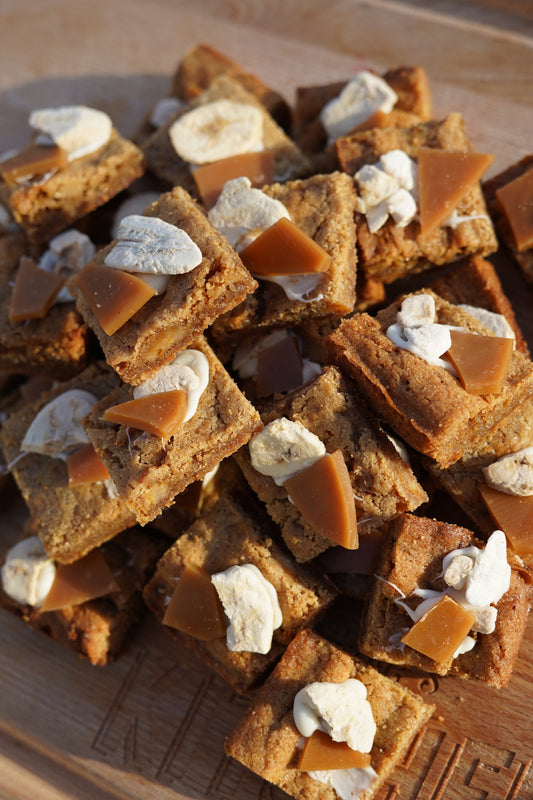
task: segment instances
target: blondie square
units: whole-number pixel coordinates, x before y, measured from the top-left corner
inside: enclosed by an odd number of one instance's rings
[[[54,171],[49,177],[30,179],[15,186],[0,183],[0,201],[10,208],[16,222],[23,227],[30,240],[37,243],[45,242],[93,210],[103,205],[144,173],[144,158],[140,149],[113,129],[108,142],[94,152],[71,161]]]
[[[172,276],[165,292],[152,298],[112,335],[106,334],[92,312],[80,290],[73,286],[79,310],[89,326],[96,333],[107,361],[125,382],[136,385],[187,347],[220,315],[241,302],[257,285],[225,238],[215,230],[193,199],[179,186],[164,194],[144,211],[146,216],[158,218],[185,231],[199,248],[203,257],[201,263],[189,273]],[[113,247],[113,243],[96,254],[94,263],[102,265],[108,252]]]
[[[346,86],[346,82],[340,81],[329,84],[303,87],[297,87],[294,117],[294,133],[296,141],[305,154],[312,157],[317,171],[333,171],[338,165],[334,143],[328,141],[328,135],[320,119],[320,113],[327,103],[337,97]],[[396,93],[398,98],[391,112],[386,115],[386,127],[409,127],[432,116],[432,96],[427,74],[423,68],[417,67],[402,67],[386,71],[381,77]]]
[[[516,180],[523,177],[533,169],[533,154],[528,154],[523,158],[483,183],[483,189],[489,210],[499,236],[514,257],[521,271],[524,278],[529,284],[533,284],[533,247],[518,248],[509,220],[498,200],[496,192]],[[531,204],[531,196],[528,203]]]
[[[227,457],[243,446],[261,426],[260,415],[240,391],[202,336],[193,343],[193,349],[199,350],[206,358],[209,366],[209,380],[193,416],[181,425],[176,434],[168,440],[101,419],[102,414],[108,407],[133,399],[133,388],[123,383],[93,407],[83,424],[95,449],[108,469],[120,496],[140,524],[145,524],[153,520],[190,484],[201,479]]]
[[[281,286],[266,280],[259,280],[259,287],[234,309],[216,320],[212,328],[213,339],[221,346],[237,342],[241,332],[274,326],[278,327],[290,325],[312,318],[332,315],[341,317],[353,311],[356,298],[357,259],[355,245],[355,229],[353,219],[356,194],[351,179],[342,173],[337,172],[330,175],[317,175],[310,178],[262,187],[264,193],[284,204],[293,222],[327,252],[331,259],[331,264],[312,293],[305,300],[290,299]]]
[[[344,320],[329,338],[331,357],[356,383],[376,415],[387,423],[414,449],[436,461],[443,467],[448,467],[486,438],[500,422],[522,404],[529,395],[533,384],[533,366],[527,357],[515,350],[512,355],[503,390],[489,395],[477,395],[467,392],[457,378],[440,365],[433,365],[414,353],[396,345],[386,334],[388,327],[397,321],[396,315],[404,298],[400,298],[373,318],[365,313]],[[460,308],[425,290],[435,301],[437,323],[463,327],[471,331],[488,335],[492,332]]]
[[[225,74],[242,84],[246,90],[255,96],[264,106],[277,123],[286,131],[290,131],[291,117],[291,109],[287,102],[278,92],[267,86],[255,75],[245,71],[242,67],[226,55],[206,44],[200,44],[187,52],[178,65],[171,80],[171,94],[185,101],[191,101],[209,87],[212,82],[221,75]]]
[[[149,169],[159,178],[174,186],[181,186],[196,197],[196,188],[189,163],[180,157],[174,148],[169,135],[169,127],[184,114],[202,105],[221,100],[228,100],[239,104],[252,106],[261,112],[263,131],[263,150],[272,152],[274,156],[274,172],[276,180],[286,180],[303,176],[311,173],[311,165],[296,145],[270,115],[262,103],[235,78],[223,74],[214,80],[209,87],[158,129],[154,133],[142,146]]]
[[[170,627],[166,630],[205,661],[240,693],[253,688],[277,660],[289,642],[301,628],[314,624],[331,604],[337,593],[332,584],[315,568],[295,564],[292,558],[276,541],[279,532],[259,505],[247,498],[242,502],[228,494],[199,517],[165,554],[158,563],[156,574],[146,587],[144,594],[147,604],[159,619],[163,619],[168,602],[185,567],[195,567],[211,575],[227,570],[235,565],[253,564],[275,589],[282,614],[282,625],[274,631],[271,648],[267,653],[229,650],[225,636],[206,642]]]
[[[117,377],[104,362],[92,364],[72,380],[57,385],[52,391],[45,392],[34,403],[26,403],[8,418],[0,430],[0,441],[6,461],[28,507],[34,531],[41,539],[48,554],[58,562],[69,563],[80,558],[88,552],[135,523],[135,517],[108,482],[90,483],[69,487],[67,468],[64,459],[32,452],[21,456],[21,444],[29,427],[36,415],[50,400],[72,389],[84,390],[99,399],[108,395],[119,382]]]
[[[348,470],[356,503],[359,535],[368,533],[405,510],[413,510],[428,499],[408,464],[403,461],[398,452],[365,405],[353,382],[342,376],[340,370],[328,365],[316,380],[272,404],[271,408],[262,415],[264,424],[283,417],[302,424],[323,442],[327,452],[342,451]],[[280,526],[285,542],[298,561],[308,561],[333,545],[330,540],[313,530],[290,500],[286,488],[277,485],[272,477],[263,475],[252,466],[249,448],[244,447],[235,455],[247,480],[267,509],[273,520]]]
[[[72,303],[54,304],[43,318],[12,322],[8,319],[12,288],[21,257],[28,255],[29,249],[26,237],[23,233],[13,233],[0,237],[0,367],[22,375],[48,375],[59,380],[65,380],[80,372],[86,365],[90,352],[92,341],[90,333],[84,321]]]
[[[528,357],[530,350],[519,326],[512,306],[502,286],[499,276],[491,262],[480,256],[473,256],[462,263],[445,276],[431,282],[428,287],[449,302],[458,305],[465,305],[485,309],[493,313],[504,316],[513,331],[516,349]]]
[[[494,530],[495,524],[479,490],[487,484],[483,470],[502,457],[515,453],[527,447],[533,446],[533,398],[527,398],[511,415],[500,422],[494,431],[471,452],[466,453],[456,462],[446,469],[441,468],[438,464],[427,458],[421,459],[421,464],[428,472],[437,484],[448,493],[472,521],[476,529],[484,536],[488,536]]]
[[[384,544],[364,615],[359,645],[363,653],[381,661],[420,669],[442,675],[450,674],[481,681],[497,688],[505,686],[509,680],[526,625],[531,598],[530,582],[516,562],[512,560],[510,587],[495,605],[497,615],[493,632],[469,634],[475,639],[474,648],[441,662],[429,657],[401,642],[401,638],[411,626],[412,622],[402,603],[417,605],[421,600],[420,590],[432,590],[439,592],[449,589],[443,579],[443,558],[455,550],[474,546],[483,549],[486,545],[478,540],[472,532],[465,528],[436,520],[405,514],[390,523],[387,539]],[[485,574],[485,581],[489,581],[491,576]]]
[[[87,659],[95,666],[104,666],[118,656],[130,632],[143,611],[142,591],[145,584],[151,577],[157,561],[163,550],[164,538],[152,531],[131,528],[118,535],[111,541],[104,543],[99,549],[113,573],[118,586],[117,590],[105,596],[75,605],[70,605],[54,611],[42,611],[39,607],[20,604],[7,595],[0,582],[0,607],[15,615],[36,630],[40,631],[55,641]],[[32,535],[31,526],[25,533]]]
[[[375,774],[370,786],[357,795],[358,800],[371,800],[394,768],[399,765],[413,737],[431,717],[435,708],[398,683],[380,674],[374,667],[348,654],[309,630],[303,630],[292,640],[277,666],[256,695],[241,721],[226,740],[226,752],[243,765],[298,800],[337,800],[341,796],[332,786],[337,770],[311,773],[301,771],[297,767],[302,738],[294,722],[293,707],[295,694],[309,684],[317,682],[339,683],[355,678],[364,684],[377,728],[371,753],[371,766]]]
[[[371,232],[365,214],[358,212],[356,216],[357,240],[360,263],[366,268],[368,274],[389,283],[401,277],[423,271],[433,265],[443,265],[471,255],[485,256],[497,251],[497,242],[492,222],[488,214],[480,183],[473,185],[459,203],[449,221],[429,233],[422,235],[417,217],[401,228],[390,215],[379,230]],[[472,150],[461,114],[452,113],[443,120],[430,120],[405,129],[396,128],[374,129],[338,139],[336,143],[340,168],[354,176],[364,165],[375,165],[383,155],[397,149],[404,152],[416,163],[421,148],[432,148],[466,153]]]

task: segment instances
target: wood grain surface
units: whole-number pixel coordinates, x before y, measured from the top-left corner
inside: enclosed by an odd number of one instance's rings
[[[437,116],[456,109],[463,113],[476,149],[496,153],[494,173],[530,151],[533,126],[533,15],[530,2],[393,2],[389,0],[228,1],[130,0],[46,0],[0,0],[0,152],[26,138],[28,111],[37,106],[81,102],[108,110],[121,132],[131,135],[148,107],[167,91],[175,65],[190,46],[204,41],[226,52],[292,100],[295,87],[350,77],[360,66],[383,68],[418,63],[426,67],[432,81]],[[135,800],[249,800],[284,797],[223,754],[223,740],[248,704],[168,636],[148,613],[116,663],[104,668],[92,667],[7,614],[0,611],[0,797],[21,800],[120,798]],[[531,621],[510,685],[499,692],[470,682],[401,673],[400,680],[438,705],[436,714],[377,797],[386,800],[533,800],[531,707],[533,702],[533,626]],[[503,252],[494,259],[533,349],[532,294]],[[14,492],[0,495],[0,531],[3,537],[16,536],[24,511]]]

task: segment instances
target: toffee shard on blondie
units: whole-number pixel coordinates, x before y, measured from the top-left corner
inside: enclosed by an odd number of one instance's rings
[[[93,152],[74,158],[47,176],[30,176],[21,182],[10,185],[4,180],[0,184],[0,201],[10,209],[16,222],[21,225],[32,242],[43,243],[85,215],[101,206],[126,188],[144,173],[144,158],[141,150],[130,141],[122,137],[115,129],[111,129],[109,139]]]
[[[245,443],[262,426],[259,414],[240,391],[202,336],[191,344],[208,363],[209,376],[193,416],[182,424],[171,438],[165,441],[160,436],[135,430],[132,436],[128,427],[100,419],[107,408],[133,399],[133,388],[123,384],[93,407],[85,421],[85,429],[95,449],[107,467],[121,497],[140,524],[145,524],[156,518],[163,509],[171,505],[175,497],[193,482],[201,479],[218,465],[223,458],[232,454]]]
[[[183,189],[176,187],[147,208],[144,215],[157,218],[185,232],[201,250],[202,262],[190,272],[171,276],[169,284],[163,294],[154,296],[112,335],[105,333],[80,290],[75,288],[78,308],[84,318],[97,335],[107,361],[123,380],[133,385],[138,384],[161,366],[171,361],[177,353],[183,350],[207,328],[217,317],[242,301],[257,285],[225,238],[215,230],[199,207]],[[113,247],[113,243],[96,255],[94,263],[103,265],[106,257]]]
[[[158,558],[162,554],[164,538],[156,533],[130,527],[99,548],[105,561],[113,572],[117,585],[114,591],[103,596],[74,605],[68,605],[53,611],[44,611],[38,606],[18,603],[4,591],[0,582],[0,607],[20,618],[36,630],[43,632],[55,641],[87,659],[94,666],[104,666],[118,656],[132,627],[137,621],[142,612],[142,590],[147,581],[151,578]],[[31,525],[27,532],[30,536],[32,531]]]
[[[498,393],[483,395],[470,394],[452,374],[441,366],[431,364],[416,354],[397,346],[387,335],[388,328],[397,321],[396,315],[404,298],[400,298],[374,317],[364,313],[343,321],[327,341],[333,359],[355,381],[376,415],[389,424],[413,448],[435,460],[443,467],[448,467],[487,438],[501,421],[514,412],[530,394],[533,383],[533,365],[527,357],[517,351],[513,351],[503,390]],[[495,335],[466,312],[440,298],[428,290],[414,294],[428,295],[435,300],[436,322],[446,325],[461,326],[473,332],[487,335]]]
[[[284,205],[295,225],[322,247],[331,258],[330,266],[307,299],[290,299],[281,287],[269,281],[259,279],[259,287],[241,303],[214,323],[212,332],[218,346],[227,347],[238,342],[241,334],[257,328],[281,327],[329,315],[341,317],[351,312],[356,301],[357,258],[353,218],[355,199],[355,190],[349,177],[337,172],[330,175],[317,175],[309,178],[270,185],[263,187],[263,193]]]
[[[327,366],[317,379],[273,403],[262,415],[265,424],[282,417],[301,424],[320,439],[329,453],[339,449],[343,452],[356,502],[359,534],[369,533],[389,519],[406,510],[413,510],[427,500],[427,496],[411,469],[402,459],[371,413],[366,408],[353,382],[343,376],[337,367]],[[281,530],[285,542],[298,561],[306,562],[333,546],[333,542],[311,528],[288,497],[287,488],[276,484],[272,477],[260,473],[252,465],[249,448],[244,447],[235,454],[247,480]]]
[[[486,207],[479,180],[469,188],[455,209],[456,215],[431,232],[423,235],[417,217],[399,226],[391,216],[372,234],[365,213],[357,212],[356,223],[359,258],[369,277],[377,277],[389,284],[398,278],[474,255],[486,256],[496,251],[498,246],[493,226]],[[338,139],[336,145],[341,168],[352,176],[364,167],[376,165],[385,154],[400,150],[416,163],[422,148],[468,153],[472,150],[461,114],[453,113],[441,121],[430,120],[406,129],[395,128],[375,129]]]
[[[38,413],[51,401],[72,390],[81,390],[99,399],[108,395],[118,384],[118,378],[105,363],[94,363],[74,378],[43,394],[39,400],[25,404],[8,418],[0,430],[0,440],[6,461],[28,507],[35,533],[40,537],[47,552],[58,562],[67,563],[75,561],[93,549],[135,523],[135,517],[126,504],[106,482],[89,483],[70,487],[68,483],[67,466],[63,458],[29,451],[21,458],[21,445],[31,424]]]
[[[30,252],[26,236],[22,233],[12,233],[0,236],[0,368],[27,375],[48,375],[59,380],[65,380],[82,371],[86,365],[90,347],[90,335],[84,321],[72,302],[53,305],[43,318],[11,322],[9,318],[9,312],[12,288],[20,260]]]
[[[144,594],[147,604],[162,622],[169,600],[185,567],[200,569],[208,575],[223,572],[235,565],[252,564],[273,587],[277,595],[282,617],[281,627],[274,630],[270,649],[266,653],[229,650],[225,636],[209,641],[204,641],[168,626],[168,631],[205,661],[240,693],[247,691],[257,684],[280,656],[288,643],[302,627],[314,624],[335,599],[337,592],[325,577],[314,567],[297,565],[290,556],[276,541],[279,533],[259,505],[249,498],[239,499],[227,494],[196,520],[159,561],[155,575],[146,588]]]
[[[260,101],[237,80],[227,75],[221,75],[210,84],[208,88],[153,133],[143,146],[144,153],[149,169],[160,179],[174,186],[181,186],[197,198],[196,187],[188,161],[184,160],[176,151],[169,136],[169,129],[185,114],[206,105],[220,101],[227,101],[259,111],[262,124],[262,151],[273,152],[275,180],[286,180],[310,174],[312,166],[296,145],[270,115]]]
[[[372,771],[367,772],[366,788],[357,795],[360,800],[370,800],[401,760],[414,736],[430,718],[435,708],[396,681],[382,675],[372,666],[345,652],[318,635],[306,629],[297,634],[287,648],[279,663],[255,696],[240,722],[225,741],[226,753],[267,781],[282,789],[297,800],[339,800],[342,795],[333,788],[335,770],[321,772],[305,772],[297,768],[303,738],[295,724],[293,706],[296,694],[310,684],[320,682],[339,684],[354,678],[364,685],[376,726],[374,740],[370,755]]]
[[[438,661],[402,643],[401,638],[414,623],[406,611],[398,602],[421,601],[419,590],[432,590],[442,592],[450,589],[443,579],[443,560],[449,553],[466,548],[465,553],[471,553],[472,545],[482,552],[488,545],[476,539],[475,534],[465,528],[436,520],[405,514],[391,522],[365,610],[359,643],[361,651],[372,658],[393,664],[418,668],[441,675],[451,675],[478,680],[497,688],[505,686],[509,681],[526,625],[531,599],[531,584],[514,556],[508,556],[508,562],[513,566],[510,570],[510,586],[500,599],[490,606],[497,614],[493,631],[485,633],[474,633],[475,644],[471,649],[442,661]],[[490,583],[494,569],[484,576],[485,583]]]

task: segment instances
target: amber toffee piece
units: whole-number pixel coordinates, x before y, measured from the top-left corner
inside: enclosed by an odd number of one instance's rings
[[[461,331],[452,331],[450,331],[452,344],[447,354],[457,371],[460,379],[467,392],[481,395],[501,392],[505,382],[513,349],[513,339],[493,336],[488,337]]]
[[[289,219],[283,217],[267,229],[240,253],[242,261],[252,274],[260,276],[301,274],[326,272],[330,265],[331,257],[324,249]]]
[[[259,188],[274,181],[274,157],[272,152],[261,151],[242,154],[226,158],[219,161],[204,165],[194,170],[193,175],[194,180],[204,206],[209,209],[214,205],[225,183],[229,180],[244,176],[250,179],[252,187]]]
[[[81,604],[117,591],[119,587],[107,562],[99,549],[95,549],[79,560],[70,564],[58,565],[55,579],[50,590],[41,607],[41,611],[54,611],[69,606]]]
[[[295,503],[305,521],[318,533],[329,539],[334,543],[349,549],[357,549],[358,543],[355,503],[349,473],[341,450],[337,450],[333,453],[324,456],[306,469],[285,481],[290,500]]]
[[[193,565],[185,565],[184,570],[180,577],[175,590],[171,597],[162,620],[163,624],[182,632],[202,641],[210,641],[224,637],[226,633],[226,627],[223,608],[210,576],[206,571]]]
[[[32,144],[13,156],[0,162],[0,174],[8,186],[16,186],[19,180],[33,175],[42,175],[67,165],[67,153],[59,147],[51,145],[44,146],[37,144]]]
[[[39,268],[33,260],[27,257],[22,257],[16,277],[9,308],[9,322],[19,322],[29,319],[41,319],[47,314],[64,282],[63,278],[59,275]]]
[[[481,484],[478,488],[485,504],[495,522],[505,534],[514,553],[526,557],[533,555],[533,495],[527,496],[512,495],[502,492],[487,485]]]
[[[533,169],[529,169],[518,177],[496,190],[495,196],[509,224],[517,250],[520,253],[533,247]]]
[[[112,406],[106,409],[101,418],[103,420],[138,429],[166,439],[173,435],[185,418],[187,410],[187,395],[185,391],[179,389],[141,397]]]
[[[83,295],[85,300],[105,333],[110,336],[117,332],[127,321],[155,295],[155,290],[139,277],[127,272],[92,263],[87,263],[76,278],[76,283]]]
[[[423,654],[437,662],[448,662],[459,647],[475,621],[475,615],[457,603],[449,596],[444,596],[423,615],[401,638],[402,643]]]
[[[297,339],[292,336],[287,336],[270,347],[260,351],[257,357],[257,372],[255,378],[257,397],[267,397],[272,394],[288,392],[301,386],[303,381],[302,368],[302,360]]]
[[[427,147],[420,150],[418,154],[418,184],[421,235],[430,234],[447,220],[465,195],[478,181],[494,160],[493,155],[470,152],[457,152]]]
[[[110,476],[108,471],[92,445],[89,443],[77,450],[66,458],[66,463],[68,474],[68,483],[71,487],[79,485],[107,480]]]
[[[369,753],[364,753],[351,749],[346,742],[336,742],[325,732],[318,730],[307,738],[298,763],[298,769],[305,772],[318,770],[337,769],[364,768],[371,765],[371,757]]]

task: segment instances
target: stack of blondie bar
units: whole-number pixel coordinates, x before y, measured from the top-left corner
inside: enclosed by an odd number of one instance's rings
[[[3,544],[0,605],[100,666],[117,656],[143,607],[239,693],[253,693],[250,707],[226,743],[227,753],[298,800],[371,800],[435,707],[386,674],[384,664],[481,681],[497,690],[510,681],[531,604],[533,491],[533,368],[527,344],[490,256],[507,246],[529,282],[533,234],[533,170],[530,156],[484,183],[494,155],[475,152],[459,110],[436,120],[428,77],[420,66],[395,67],[381,75],[366,69],[343,82],[299,88],[294,105],[208,45],[198,45],[179,62],[166,96],[147,112],[133,142],[122,137],[104,112],[81,105],[34,109],[27,142],[0,161],[0,367],[4,373],[0,441],[5,467],[1,492],[19,492],[26,510],[16,544]],[[336,642],[338,600],[348,599],[361,627],[350,642]]]

